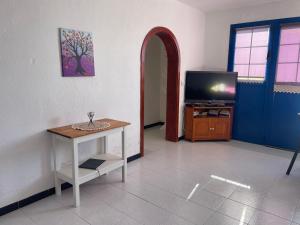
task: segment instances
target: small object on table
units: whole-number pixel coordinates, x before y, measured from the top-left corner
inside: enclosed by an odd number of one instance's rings
[[[105,160],[96,159],[92,158],[91,158],[87,160],[80,165],[79,164],[79,168],[89,169],[96,170],[100,167],[99,166],[105,162]]]
[[[93,121],[95,114],[94,112],[91,112],[87,113],[89,120],[89,122],[87,123],[83,123],[73,124],[72,127],[73,129],[85,131],[90,131],[103,130],[110,127],[110,123],[103,121]]]
[[[210,109],[208,112],[208,114],[209,116],[218,117],[219,113],[218,110]]]
[[[91,127],[90,122],[89,122],[74,124],[73,123],[72,128],[76,130],[87,131],[99,131],[104,130],[110,127],[111,126],[109,122],[101,121],[93,121],[92,124],[93,124]]]
[[[199,116],[200,112],[199,111],[195,111],[194,113],[193,111],[193,116],[195,117]]]
[[[198,115],[201,117],[207,117],[208,116],[208,112],[206,111],[202,112]]]
[[[220,117],[230,117],[230,113],[229,110],[224,110],[224,109],[220,111],[219,114]]]
[[[89,121],[88,126],[91,126],[91,124],[94,128],[95,126],[93,122],[93,120],[95,113],[94,112],[90,112],[87,114],[89,118]]]

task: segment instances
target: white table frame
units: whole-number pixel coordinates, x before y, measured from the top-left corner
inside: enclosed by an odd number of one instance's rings
[[[80,204],[80,190],[79,186],[82,184],[121,167],[122,167],[122,181],[125,182],[127,174],[127,166],[126,143],[126,126],[123,127],[115,128],[84,136],[75,138],[69,138],[56,134],[52,133],[53,146],[54,160],[54,170],[55,187],[56,195],[59,196],[61,195],[61,187],[62,181],[70,182],[73,186],[73,192],[74,206],[79,208]],[[79,165],[78,158],[78,148],[79,144],[85,142],[100,139],[104,137],[104,154],[98,155],[99,158],[107,160],[108,163],[103,163],[100,167],[99,171],[89,170],[85,169],[81,169],[77,166]],[[68,143],[72,145],[72,165],[69,166],[69,168],[61,171],[57,162],[57,158],[56,141],[59,140]],[[122,157],[117,157],[107,153],[108,149],[108,136],[117,132],[121,132],[122,140]],[[100,148],[98,148],[96,153],[100,153]],[[80,172],[84,172],[81,175]]]

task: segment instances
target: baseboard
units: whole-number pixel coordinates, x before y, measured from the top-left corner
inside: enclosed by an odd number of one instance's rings
[[[183,136],[181,136],[177,139],[180,141],[184,140],[185,138],[184,134]]]
[[[33,203],[40,200],[45,198],[51,195],[52,195],[52,191],[51,189],[53,188],[49,189],[33,195],[27,198],[20,201],[19,202],[19,208],[21,208]]]
[[[53,194],[54,194],[52,189],[55,189],[53,188],[46,190],[39,193],[33,195],[27,198],[21,200],[17,202],[11,204],[7,206],[0,208],[0,216],[2,216],[13,211],[28,205],[45,198]]]
[[[139,153],[137,154],[127,158],[127,161],[128,163],[138,159],[141,158],[141,153]]]
[[[147,129],[152,128],[158,126],[162,126],[166,123],[162,122],[158,122],[156,123],[155,123],[147,125],[144,126],[144,129]]]
[[[55,194],[55,188],[53,187],[51,188],[46,190],[19,201],[3,207],[1,208],[0,209],[0,216],[2,216],[18,209],[24,207],[28,205],[36,202],[50,196]],[[131,162],[141,157],[141,153],[137,154],[127,158],[127,162]],[[68,183],[63,183],[61,186],[62,190],[68,189],[68,188],[72,187],[72,184]]]
[[[13,203],[7,206],[1,208],[0,211],[0,216],[2,216],[6,214],[16,210],[19,209],[19,204],[20,203],[17,202]]]

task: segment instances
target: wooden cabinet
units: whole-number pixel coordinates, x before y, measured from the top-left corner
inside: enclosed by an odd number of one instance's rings
[[[229,106],[216,107],[204,106],[185,106],[185,139],[190,141],[205,140],[230,140],[231,138],[232,125],[233,107]],[[213,116],[209,113],[213,111]]]

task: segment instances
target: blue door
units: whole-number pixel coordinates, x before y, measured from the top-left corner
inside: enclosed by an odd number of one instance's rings
[[[299,148],[300,144],[300,116],[297,115],[300,111],[300,25],[295,23],[300,23],[300,18],[291,18],[287,19],[283,19],[231,25],[231,31],[228,70],[239,72],[239,81],[237,85],[237,92],[233,130],[233,138],[238,140],[292,150]],[[266,36],[268,36],[268,40],[266,44]]]
[[[257,83],[250,84],[246,83],[238,83],[237,88],[237,97],[236,101],[234,118],[233,135],[234,139],[259,144],[265,144],[265,119],[264,115],[265,105],[265,97],[264,99],[265,91],[265,83],[261,84]]]
[[[281,148],[294,150],[300,147],[300,117],[297,115],[300,111],[300,94],[274,92],[273,97],[273,101],[271,107],[271,112],[272,114],[271,119],[270,126],[267,133],[266,140],[267,145],[273,146]]]

